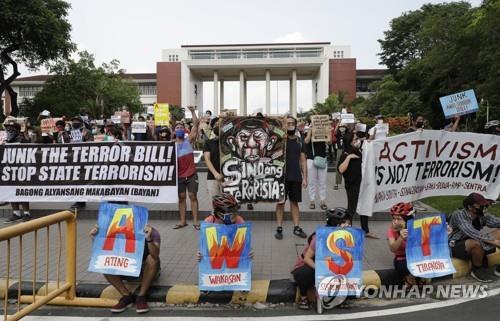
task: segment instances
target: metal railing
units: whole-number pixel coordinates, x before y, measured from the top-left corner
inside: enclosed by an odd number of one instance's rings
[[[59,304],[72,304],[67,301],[74,301],[76,294],[76,243],[77,241],[76,214],[69,211],[63,211],[57,213],[12,226],[0,229],[0,242],[6,242],[6,251],[5,255],[6,267],[6,279],[4,299],[4,315],[3,320],[18,320],[23,317],[51,301],[55,301]],[[22,295],[23,267],[23,237],[29,233],[34,233],[33,238],[32,295]],[[9,297],[9,284],[11,280],[11,261],[14,261],[11,249],[14,238],[18,238],[18,269],[17,310],[13,315],[8,315]],[[39,231],[46,230],[45,255],[45,284],[40,290],[36,291],[37,283],[37,265],[39,241]],[[49,268],[52,264],[49,253],[50,247],[50,231],[52,226],[57,226],[57,264],[55,288],[49,291]],[[61,284],[60,278],[62,251],[62,236],[61,223],[66,222],[65,245],[65,262],[66,280]],[[21,303],[30,303],[21,309]],[[66,296],[57,298],[64,293]]]
[[[311,48],[308,47],[304,48],[273,48],[251,49],[241,48],[243,49],[219,49],[197,50],[190,50],[188,53],[190,59],[195,60],[203,59],[208,60],[240,59],[269,58],[293,58],[316,57],[321,57],[323,54],[323,48],[319,47]]]

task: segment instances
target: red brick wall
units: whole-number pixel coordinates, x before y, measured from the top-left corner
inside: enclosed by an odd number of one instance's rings
[[[352,101],[356,96],[356,58],[351,58],[347,59],[329,59],[329,94],[333,93],[338,94],[339,91],[343,91],[347,93],[347,100]]]
[[[175,105],[181,106],[181,62],[157,62],[157,71],[156,75],[157,79],[157,102],[162,103],[167,103]]]

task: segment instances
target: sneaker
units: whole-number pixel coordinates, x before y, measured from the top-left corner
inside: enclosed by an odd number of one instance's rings
[[[12,214],[8,219],[4,221],[5,224],[9,224],[17,221],[22,220],[22,216],[14,214]]]
[[[305,298],[301,298],[298,304],[298,309],[305,310],[309,310],[310,308],[310,307],[307,297],[303,297]]]
[[[22,216],[22,220],[26,222],[26,221],[30,221],[32,218],[33,217],[29,214],[25,214]]]
[[[122,296],[117,304],[112,307],[110,311],[113,313],[120,313],[124,311],[135,302],[135,296],[131,294],[132,295]]]
[[[493,281],[487,269],[483,268],[475,268],[477,269],[473,269],[470,273],[471,277],[472,277],[479,282],[485,283],[489,283]]]
[[[493,271],[493,272],[496,276],[500,277],[500,265],[496,265]]]
[[[281,240],[283,239],[283,228],[280,226],[276,228],[276,232],[274,236],[275,236],[276,239]]]
[[[299,236],[301,238],[307,238],[307,234],[298,226],[295,226],[293,233],[297,236]]]
[[[146,313],[149,311],[149,307],[147,303],[146,298],[143,296],[137,296],[135,303],[136,305],[136,312],[139,313]]]
[[[254,208],[252,203],[248,203],[247,206],[247,210],[253,210]]]

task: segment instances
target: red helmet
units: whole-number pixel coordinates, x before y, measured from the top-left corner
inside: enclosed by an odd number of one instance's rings
[[[238,208],[238,203],[234,196],[228,193],[222,193],[212,197],[212,201],[214,213],[230,213],[235,212]]]
[[[408,203],[401,202],[396,204],[391,208],[390,212],[392,216],[399,215],[397,216],[402,216],[405,220],[406,221],[412,218],[413,218],[414,210],[412,203]]]

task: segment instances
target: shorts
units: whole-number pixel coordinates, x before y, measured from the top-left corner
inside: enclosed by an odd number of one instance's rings
[[[285,182],[285,200],[288,199],[293,202],[296,202],[300,203],[302,200],[302,182],[286,181]]]
[[[395,270],[397,271],[401,278],[403,278],[410,274],[410,273],[407,266],[407,262],[406,258],[394,258],[394,260],[393,262]]]
[[[451,256],[457,258],[465,260],[470,260],[471,258],[471,254],[466,251],[466,241],[469,239],[462,239],[464,240],[460,240],[454,241],[454,246],[450,247],[451,251]],[[487,259],[486,255],[493,254],[496,250],[496,248],[491,249],[493,250],[485,251],[485,255],[484,257],[486,260],[487,263]]]
[[[186,190],[190,193],[195,193],[195,195],[198,191],[198,184],[199,186],[198,180],[198,176],[197,174],[193,174],[193,175],[186,178],[183,178],[179,177],[178,180],[178,192],[179,194],[187,192],[186,191]]]

